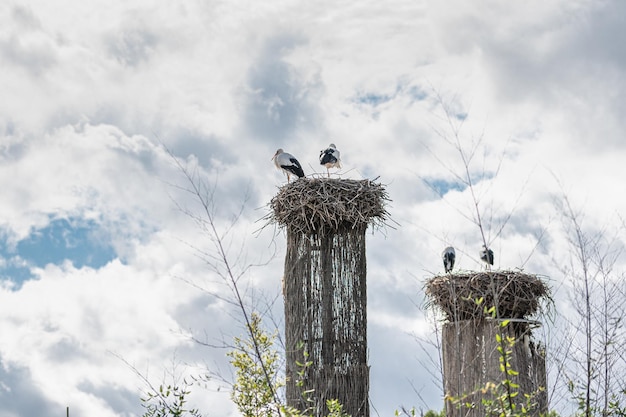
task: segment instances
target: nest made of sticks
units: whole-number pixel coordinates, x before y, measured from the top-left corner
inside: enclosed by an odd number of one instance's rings
[[[525,319],[541,311],[551,299],[549,287],[537,276],[515,271],[484,271],[480,272],[465,271],[433,277],[426,282],[426,293],[430,300],[430,305],[434,304],[443,311],[447,320],[452,322],[462,320],[481,320],[492,316],[485,311],[495,306],[498,318],[514,318]]]
[[[276,196],[271,200],[270,205],[272,211],[266,218],[271,222],[275,222],[282,226],[286,226],[293,230],[309,234],[322,233],[331,229],[335,233],[354,229],[358,226],[367,226],[368,224],[383,225],[388,218],[388,213],[385,208],[385,202],[390,201],[383,185],[369,180],[332,179],[328,178],[315,178],[313,179],[300,179],[282,186]]]

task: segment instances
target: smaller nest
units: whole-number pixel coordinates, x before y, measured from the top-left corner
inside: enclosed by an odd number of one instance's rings
[[[358,180],[316,178],[312,179],[301,179],[285,185],[280,188],[278,194],[271,200],[270,205],[272,212],[266,218],[270,223],[274,222],[282,226],[286,226],[292,230],[309,234],[324,233],[329,230],[335,233],[354,229],[358,226],[365,227],[369,224],[380,225],[385,224],[388,214],[384,207],[389,198],[383,185],[367,180]]]
[[[473,272],[465,271],[461,273],[456,273],[432,277],[426,284],[426,293],[430,299],[430,303],[439,307],[444,313],[447,320],[451,322],[463,320],[481,320],[491,316],[485,311],[495,305],[499,318],[511,318],[526,319],[542,310],[542,300],[547,302],[551,300],[549,287],[537,276],[515,271],[495,271]]]

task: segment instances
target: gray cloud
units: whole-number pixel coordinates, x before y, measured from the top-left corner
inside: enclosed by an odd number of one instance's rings
[[[143,411],[141,404],[140,396],[137,392],[125,389],[109,383],[97,385],[89,381],[85,381],[78,385],[79,390],[102,400],[119,416],[141,415]]]
[[[37,30],[41,28],[41,23],[39,19],[30,8],[24,7],[19,5],[15,5],[12,10],[12,17],[17,24],[23,28]]]
[[[148,61],[159,40],[158,34],[150,29],[143,27],[139,27],[129,24],[128,26],[120,28],[118,32],[108,35],[105,41],[108,51],[116,59],[123,64],[132,67]]]
[[[251,135],[268,141],[277,147],[285,139],[295,134],[297,130],[314,128],[320,124],[320,115],[315,99],[320,87],[318,80],[309,81],[302,79],[294,67],[287,62],[286,57],[298,47],[305,45],[306,41],[300,36],[289,34],[281,34],[268,39],[260,52],[256,62],[252,66],[248,75],[248,93],[245,111],[245,121],[247,129]]]
[[[543,95],[556,89],[570,89],[574,92],[584,92],[586,88],[591,86],[600,87],[606,80],[598,76],[609,69],[623,66],[626,62],[626,53],[619,45],[619,40],[626,36],[626,27],[623,21],[625,4],[614,2],[594,2],[584,10],[572,10],[568,13],[558,14],[540,24],[531,25],[520,23],[507,37],[489,36],[485,32],[482,41],[489,60],[501,70],[501,74],[516,78],[508,80],[504,86],[522,95],[528,92]]]
[[[234,147],[223,144],[218,137],[213,135],[207,136],[200,133],[181,128],[171,134],[176,138],[172,145],[171,150],[174,154],[182,157],[188,155],[193,155],[197,158],[200,165],[207,169],[211,169],[216,161],[216,157],[222,164],[231,164],[237,161],[237,153]]]
[[[626,36],[626,3],[618,0],[591,2],[592,7],[583,14],[578,15],[572,24],[571,31],[571,41],[565,47],[572,60],[580,60],[584,64],[592,66],[599,65],[610,65],[621,69],[626,63],[626,51],[621,42]]]
[[[56,43],[47,33],[42,30],[40,22],[34,13],[29,9],[17,6],[12,9],[12,22],[15,26],[14,30],[9,30],[7,36],[0,39],[0,55],[5,62],[9,62],[25,68],[33,75],[40,75],[55,65],[57,61],[54,47]]]
[[[37,388],[37,384],[33,381],[30,372],[27,368],[12,366],[7,364],[2,361],[4,366],[0,366],[0,408],[0,417],[44,416],[49,415],[63,415],[63,411],[62,406],[50,400],[42,391]],[[59,410],[55,413],[53,410]]]

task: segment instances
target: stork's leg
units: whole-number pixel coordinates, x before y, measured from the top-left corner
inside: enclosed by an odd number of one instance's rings
[[[287,173],[288,183],[290,182],[290,177],[289,173]]]
[[[330,177],[329,168],[327,166],[327,173],[329,179]]]

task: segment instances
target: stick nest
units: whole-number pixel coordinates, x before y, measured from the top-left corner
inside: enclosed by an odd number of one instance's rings
[[[324,233],[329,230],[335,233],[352,230],[359,226],[366,227],[369,223],[379,226],[384,224],[388,217],[384,202],[390,201],[383,185],[366,180],[335,179],[315,178],[313,179],[301,179],[285,185],[280,188],[278,194],[271,200],[270,205],[272,212],[267,217],[268,221],[277,223],[281,226],[286,226],[292,230],[309,234]]]
[[[482,320],[489,316],[485,311],[493,306],[497,307],[498,318],[516,318],[525,319],[543,310],[543,306],[551,299],[549,287],[540,279],[536,276],[516,271],[487,271],[483,272],[468,272],[456,273],[433,277],[426,284],[426,293],[430,300],[429,304],[438,306],[444,313],[447,320],[451,322],[462,320]]]

